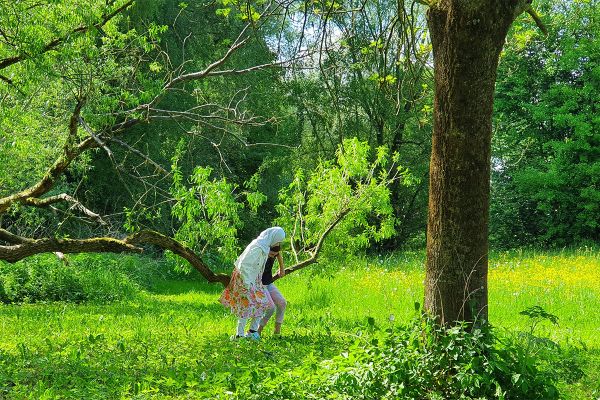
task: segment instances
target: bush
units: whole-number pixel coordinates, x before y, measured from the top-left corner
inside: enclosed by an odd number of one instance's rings
[[[29,303],[47,301],[58,301],[81,302],[85,301],[108,302],[132,297],[143,288],[149,288],[157,280],[172,275],[172,266],[147,257],[125,255],[87,254],[70,256],[68,264],[61,262],[53,255],[46,254],[33,257],[14,264],[0,263],[0,303]]]

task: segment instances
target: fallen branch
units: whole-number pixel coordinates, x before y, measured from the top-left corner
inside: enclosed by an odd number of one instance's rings
[[[226,286],[231,278],[225,274],[215,274],[194,251],[172,238],[155,231],[147,230],[141,231],[129,236],[122,240],[108,237],[100,237],[85,239],[52,238],[34,239],[22,237],[0,228],[0,240],[11,244],[7,246],[0,246],[0,259],[12,263],[19,261],[31,256],[42,253],[58,252],[63,254],[76,253],[143,253],[142,245],[153,245],[172,252],[188,261],[208,282],[218,282]]]
[[[153,245],[165,250],[170,251],[189,262],[208,282],[221,284],[226,287],[231,279],[229,275],[213,272],[195,252],[173,238],[152,230],[144,230],[131,235],[122,240],[106,237],[101,237],[85,239],[52,238],[34,239],[19,236],[0,228],[0,240],[11,244],[6,246],[0,246],[0,259],[12,263],[19,261],[31,256],[42,253],[59,253],[63,254],[76,253],[121,253],[125,252],[132,253],[143,253],[142,245]],[[316,245],[310,252],[311,257],[286,269],[286,275],[317,262],[319,253],[326,238],[339,222],[343,220],[351,210],[347,209],[341,212],[320,237]],[[274,276],[276,281],[280,276]]]
[[[351,210],[347,208],[341,211],[337,217],[321,235],[317,244],[309,253],[312,256],[308,259],[300,262],[290,267],[285,269],[285,276],[291,273],[306,267],[317,262],[318,256],[325,240],[329,234],[347,215]],[[274,280],[282,278],[278,275],[274,276]]]
[[[230,276],[223,274],[216,274],[204,263],[200,257],[196,255],[194,251],[172,238],[155,231],[144,230],[127,237],[124,241],[129,244],[151,244],[166,250],[170,250],[175,254],[185,259],[209,282],[217,282],[222,283],[225,287],[229,282]]]
[[[117,239],[102,237],[103,238],[81,239],[70,239],[66,238],[62,239],[56,238],[28,239],[23,243],[7,246],[0,246],[0,259],[12,263],[16,262],[33,255],[41,253],[59,252],[66,253],[112,252],[113,253],[130,252],[141,253],[142,249]]]

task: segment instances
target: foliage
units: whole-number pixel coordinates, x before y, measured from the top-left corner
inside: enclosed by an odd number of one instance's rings
[[[394,228],[398,234],[377,244],[376,247],[396,248],[408,243],[412,237],[425,230],[426,216],[428,161],[430,152],[432,93],[430,55],[424,16],[425,7],[412,7],[404,1],[389,1],[365,2],[353,0],[342,2],[316,1],[306,3],[306,12],[302,12],[291,25],[289,35],[292,49],[305,46],[319,53],[318,59],[302,61],[290,80],[285,82],[291,93],[289,102],[295,115],[294,133],[299,137],[300,154],[319,155],[315,157],[294,157],[288,163],[290,181],[296,168],[313,168],[318,159],[330,159],[349,134],[369,143],[372,147],[387,146],[391,153],[400,152],[400,163],[409,167],[419,182],[409,187],[397,182],[390,186],[392,205],[396,219]],[[297,25],[303,23],[312,28],[298,39]]]
[[[163,263],[148,259],[141,261],[139,257],[131,256],[86,255],[68,256],[69,263],[64,263],[53,255],[42,255],[11,265],[4,263],[0,264],[0,303],[28,303],[60,301],[77,303],[84,302],[102,303],[132,298],[143,288],[152,287],[154,280],[168,273],[168,268]]]
[[[120,1],[53,1],[47,4],[31,1],[3,3],[0,15],[3,39],[0,43],[0,61],[23,55],[23,61],[1,68],[0,80],[0,197],[35,184],[59,155],[67,137],[69,118],[77,101],[84,101],[78,137],[81,141],[95,134],[103,148],[80,155],[49,194],[69,193],[91,209],[105,215],[113,230],[119,230],[126,218],[133,224],[166,231],[172,230],[170,211],[165,207],[171,183],[163,174],[182,136],[188,135],[187,152],[179,164],[185,175],[190,175],[201,159],[203,166],[230,172],[232,180],[240,185],[255,172],[247,171],[239,156],[247,137],[256,136],[257,126],[269,131],[268,123],[254,117],[255,113],[269,117],[277,108],[278,69],[254,72],[251,78],[236,74],[200,82],[186,82],[180,89],[157,97],[167,82],[179,74],[202,70],[225,54],[245,24],[243,18],[224,18],[215,13],[215,2],[201,1],[188,4],[171,0],[143,0],[134,2]],[[59,204],[55,205],[58,216],[46,212],[44,218],[38,218],[39,211],[24,215],[23,208],[13,207],[11,216],[1,222],[17,233],[43,235],[59,232],[74,236],[98,234],[98,227],[85,226],[76,218],[69,218],[69,209]],[[261,38],[259,26],[248,35],[254,38],[230,56],[224,67],[242,69],[271,62],[275,56]],[[158,110],[200,115],[199,120],[169,121],[171,115],[161,115],[150,125],[117,133],[120,139],[108,139],[106,133],[113,124],[137,118],[148,122],[148,110],[135,107],[153,101]],[[123,6],[129,7],[106,22],[105,18]]]
[[[494,164],[492,183],[493,199],[491,211],[492,243],[504,247],[538,244],[550,247],[594,243],[600,239],[600,130],[597,100],[600,96],[599,4],[597,0],[571,2],[549,1],[541,4],[541,9],[551,21],[547,38],[540,35],[528,19],[520,19],[515,25],[500,63],[497,86],[494,149]]]
[[[369,218],[356,220],[363,228],[343,226],[345,232],[364,230],[344,248],[364,247],[366,236],[380,236],[370,248],[379,250],[424,243],[432,101],[430,50],[422,7],[409,10],[403,1],[308,2],[290,5],[282,19],[255,20],[268,2],[149,0],[136,1],[127,11],[95,28],[91,28],[127,1],[38,2],[26,0],[0,4],[0,60],[23,55],[23,60],[0,70],[0,195],[5,196],[35,183],[60,153],[76,101],[86,98],[82,116],[93,132],[100,133],[142,103],[154,98],[168,80],[179,73],[201,70],[224,54],[247,21],[252,23],[252,39],[230,57],[223,68],[238,70],[298,55],[299,48],[318,51],[319,57],[302,58],[288,69],[274,68],[186,83],[158,100],[155,107],[173,112],[200,110],[207,119],[170,121],[167,116],[119,134],[123,142],[104,141],[110,153],[102,149],[81,155],[47,195],[70,193],[90,209],[106,216],[111,232],[120,232],[124,223],[171,233],[181,228],[171,212],[173,181],[168,173],[161,175],[157,167],[168,165],[184,134],[187,145],[177,164],[183,176],[194,176],[199,168],[210,168],[215,183],[224,176],[237,192],[258,172],[263,177],[258,187],[248,190],[247,201],[263,202],[258,214],[246,206],[238,210],[239,221],[232,224],[238,239],[249,240],[257,230],[273,223],[279,187],[303,187],[320,160],[331,160],[350,132],[375,147],[386,145],[417,178],[410,187],[397,180],[388,187],[396,235],[362,229],[373,224]],[[545,1],[537,5],[550,29],[549,37],[541,37],[527,15],[518,19],[504,50],[498,75],[492,184],[491,243],[501,248],[525,245],[561,246],[599,241],[598,136],[596,99],[598,95],[598,1],[571,2]],[[32,237],[56,234],[79,238],[105,230],[73,216],[68,206],[56,204],[51,212],[15,206],[1,220],[3,228]],[[306,244],[312,246],[328,215],[321,222],[313,218]],[[215,255],[232,254],[233,239],[226,245],[209,246]],[[189,243],[201,250],[207,242],[188,235]],[[147,118],[146,110],[138,110],[129,117]],[[78,131],[79,140],[90,135],[82,126]],[[49,52],[43,49],[58,39],[60,43]],[[347,243],[334,232],[335,242]],[[313,204],[312,213],[325,205]],[[140,158],[140,152],[156,163]],[[305,21],[305,34],[298,35]]]
[[[378,148],[374,161],[370,161],[370,148],[366,142],[360,142],[357,138],[345,140],[339,148],[336,161],[322,161],[313,172],[298,170],[293,183],[279,193],[280,204],[276,207],[281,216],[274,222],[286,230],[293,245],[292,249],[297,261],[304,256],[303,252],[311,253],[327,231],[333,229],[329,235],[337,250],[352,252],[366,247],[373,241],[379,241],[394,234],[394,217],[390,202],[389,185],[399,178],[408,186],[414,179],[408,170],[397,165],[398,154],[390,158],[385,147]],[[235,195],[237,187],[223,178],[210,180],[212,169],[197,167],[189,178],[190,186],[185,186],[177,155],[173,160],[173,186],[170,191],[176,201],[171,211],[179,222],[175,238],[200,254],[207,254],[220,257],[222,264],[233,261],[238,252],[237,230],[243,225],[238,213],[246,206]],[[252,189],[257,188],[258,175],[245,185],[248,190],[242,193],[250,209],[256,212],[265,199],[263,194]]]
[[[390,184],[399,178],[405,185],[410,185],[414,179],[408,170],[397,165],[399,156],[395,154],[391,158],[386,147],[379,147],[373,159],[368,144],[354,138],[345,140],[338,148],[336,161],[321,161],[314,171],[308,172],[298,168],[291,184],[279,192],[280,203],[277,207],[279,218],[275,221],[288,232],[295,252],[302,251],[311,251],[330,227],[343,217],[331,235],[335,248],[334,252],[354,252],[358,249],[365,248],[373,241],[377,242],[390,237],[395,233],[395,219],[390,197]]]
[[[202,255],[217,256],[221,258],[221,263],[230,265],[237,255],[239,251],[237,236],[238,229],[243,226],[239,214],[244,207],[244,204],[238,201],[235,196],[236,186],[228,182],[225,178],[217,179],[210,179],[212,172],[211,168],[196,167],[189,179],[190,186],[186,187],[181,169],[178,165],[178,155],[173,158],[173,185],[170,190],[175,202],[171,210],[173,216],[177,218],[179,223],[175,239]],[[261,192],[245,192],[248,207],[255,212],[265,199]],[[180,267],[184,268],[184,264],[178,260]]]
[[[482,399],[558,399],[555,377],[549,371],[540,369],[540,360],[527,352],[523,343],[498,336],[490,327],[472,330],[462,325],[444,329],[428,318],[419,318],[407,325],[395,326],[384,330],[377,327],[371,317],[368,324],[346,351],[331,359],[305,364],[291,374],[283,374],[284,378],[263,381],[254,379],[237,392],[240,398],[258,399],[265,395],[275,399],[307,399],[328,398],[351,399]],[[269,369],[265,368],[261,373],[266,374]]]
[[[489,326],[474,329],[465,325],[443,328],[428,318],[420,317],[408,324],[382,329],[377,326],[373,318],[367,318],[368,324],[358,331],[356,340],[341,355],[320,362],[312,361],[283,378],[264,381],[254,379],[237,393],[241,398],[257,398],[266,395],[274,399],[306,399],[329,398],[352,399],[495,399],[559,399],[556,382],[561,379],[577,381],[582,378],[582,349],[568,345],[565,351],[558,346],[546,346],[551,340],[533,336],[537,340],[535,349],[530,347],[530,339],[522,340],[520,336],[501,334]],[[265,375],[270,368],[260,372]]]
[[[540,306],[536,305],[520,312],[519,314],[529,317],[530,323],[529,331],[520,333],[519,338],[521,343],[525,345],[526,352],[534,355],[542,359],[549,374],[553,375],[555,380],[562,379],[571,383],[580,380],[584,375],[582,368],[584,362],[581,356],[582,350],[586,349],[584,344],[583,348],[576,347],[568,341],[564,347],[549,338],[536,336],[535,331],[536,328],[541,322],[548,321],[557,327],[559,318],[556,315],[549,313]]]

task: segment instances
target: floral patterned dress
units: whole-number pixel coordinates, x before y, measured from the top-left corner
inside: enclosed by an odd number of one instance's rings
[[[268,309],[272,309],[274,304],[265,287],[262,283],[260,274],[255,282],[249,285],[245,284],[238,270],[234,269],[231,279],[229,284],[222,294],[219,301],[226,307],[230,308],[231,312],[239,318],[249,318],[262,317]]]

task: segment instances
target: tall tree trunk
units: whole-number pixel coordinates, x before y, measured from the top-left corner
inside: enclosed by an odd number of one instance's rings
[[[521,2],[514,0],[432,0],[428,13],[428,24],[433,46],[435,78],[434,121],[430,168],[429,209],[427,236],[427,257],[425,287],[425,310],[436,316],[441,323],[450,324],[455,321],[487,321],[488,222],[489,200],[491,124],[494,90],[498,60],[508,29]]]

